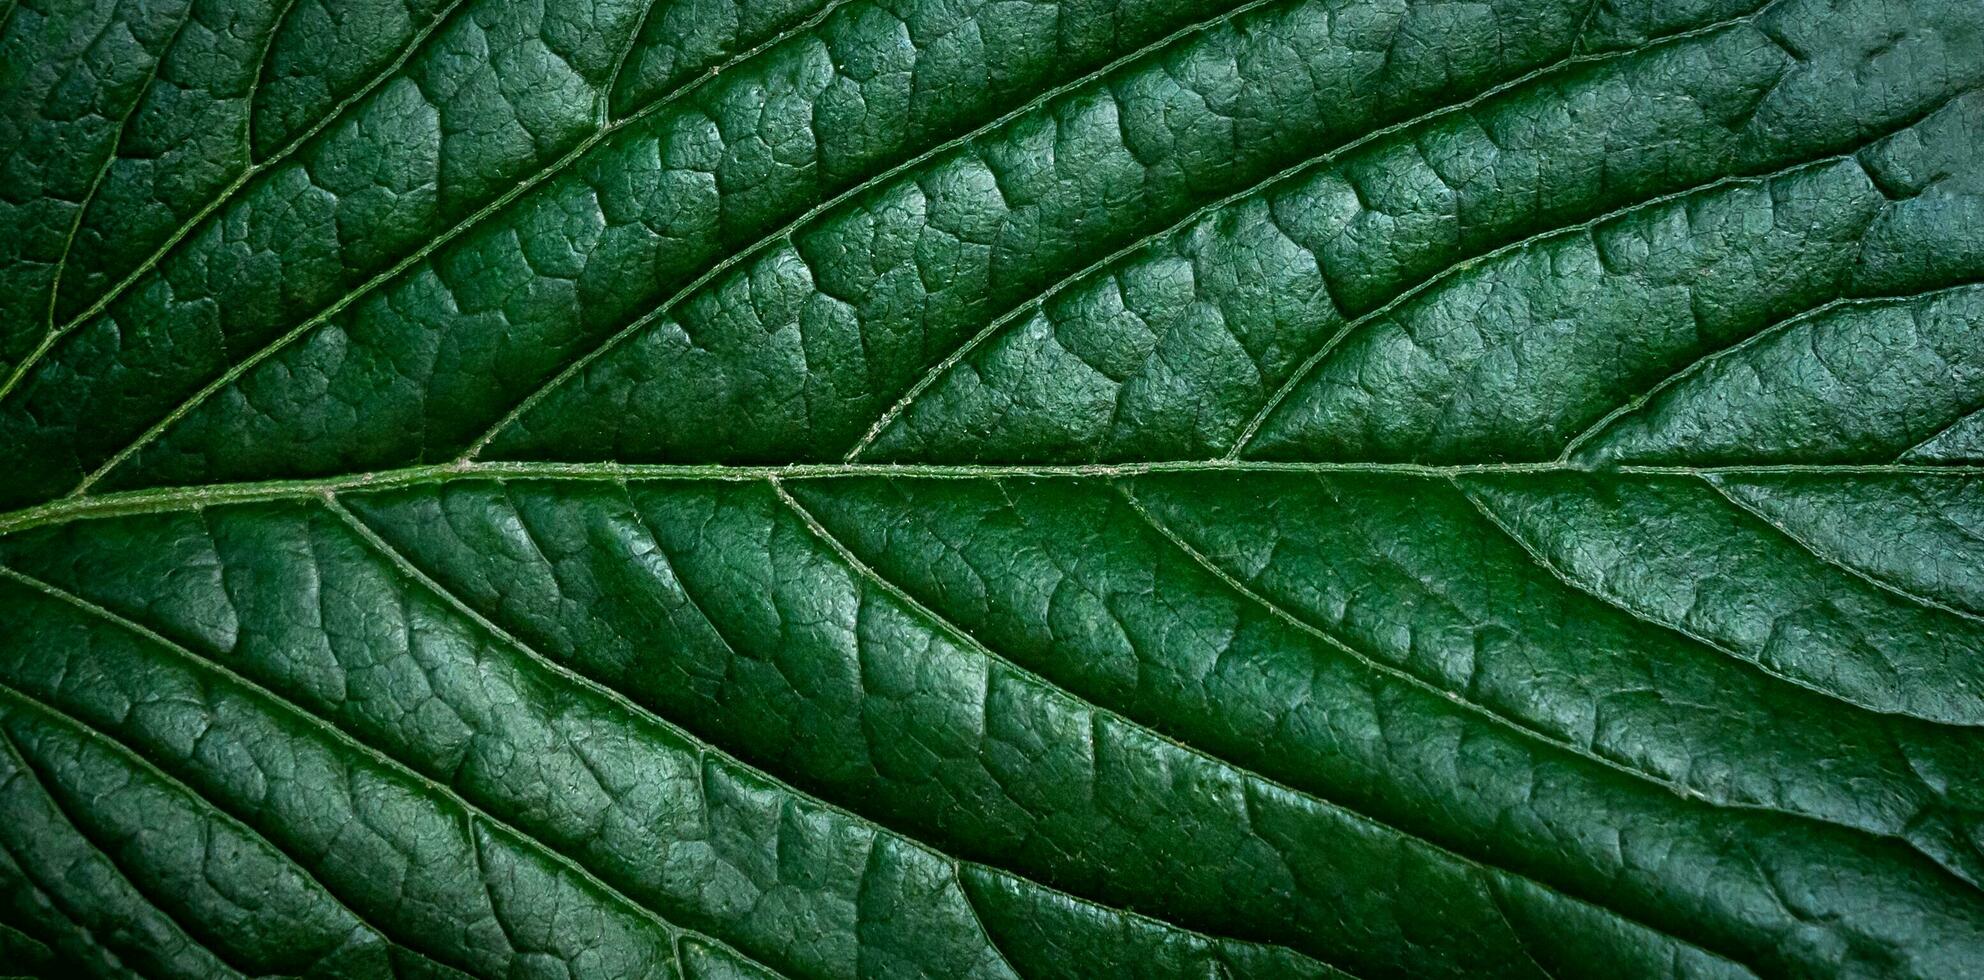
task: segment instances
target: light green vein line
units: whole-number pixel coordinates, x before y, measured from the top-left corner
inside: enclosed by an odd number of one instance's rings
[[[753,481],[778,478],[796,480],[846,478],[922,479],[1103,479],[1159,473],[1389,474],[1437,479],[1482,474],[1593,473],[1617,477],[1798,474],[1839,477],[1929,477],[1959,479],[1984,479],[1984,464],[1946,465],[1878,464],[1779,464],[1706,466],[1632,465],[1598,468],[1563,462],[1456,464],[1333,462],[1289,462],[1215,459],[1099,464],[975,464],[803,463],[771,465],[494,462],[438,464],[310,478],[167,487],[68,497],[0,514],[0,535],[68,521],[194,509],[218,505],[294,499],[471,479],[603,481],[674,480]]]

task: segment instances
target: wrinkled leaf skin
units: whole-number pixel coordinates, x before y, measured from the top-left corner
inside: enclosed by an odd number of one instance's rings
[[[1984,4],[1939,0],[0,0],[0,907],[0,975],[57,978],[1149,978],[1984,978]]]

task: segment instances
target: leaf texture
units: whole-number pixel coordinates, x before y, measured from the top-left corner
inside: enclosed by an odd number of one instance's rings
[[[12,0],[0,10],[0,815],[0,973],[40,977],[775,978],[1984,977],[1984,71],[1984,6],[1963,0]]]

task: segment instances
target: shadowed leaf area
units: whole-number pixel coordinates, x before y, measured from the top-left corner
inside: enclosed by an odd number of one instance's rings
[[[0,976],[670,980],[1984,977],[1984,5],[1965,0],[0,0]]]

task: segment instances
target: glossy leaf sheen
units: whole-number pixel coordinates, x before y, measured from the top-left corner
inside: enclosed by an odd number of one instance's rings
[[[46,977],[797,978],[1984,977],[1984,5],[1961,0],[0,0],[0,854],[0,972]]]

